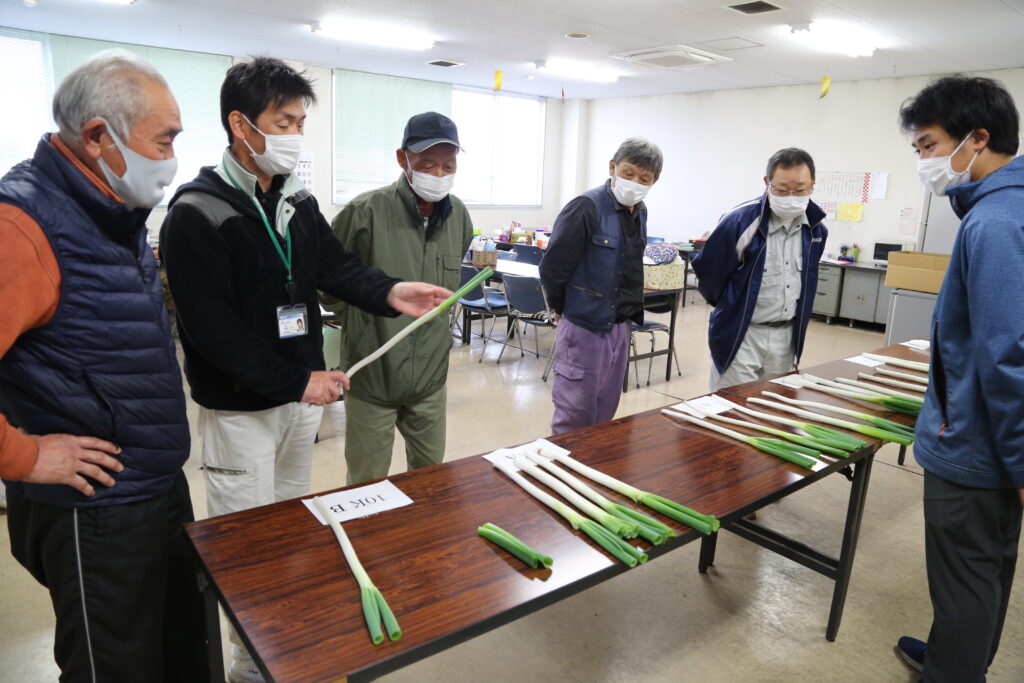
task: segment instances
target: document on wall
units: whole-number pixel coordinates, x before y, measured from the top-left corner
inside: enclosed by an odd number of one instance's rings
[[[902,235],[914,235],[917,231],[917,221],[916,210],[912,207],[906,207],[899,210],[899,214],[898,233]]]
[[[863,215],[863,203],[841,203],[838,204],[837,217],[837,221],[852,222],[860,222]]]
[[[388,479],[369,485],[320,496],[339,522],[349,521],[412,504],[414,502]],[[313,500],[310,498],[301,500],[322,525],[327,523],[320,514]]]
[[[314,189],[314,164],[312,154],[304,150],[292,174],[303,182],[308,192],[313,193]]]
[[[884,172],[874,172],[870,174],[869,189],[869,199],[885,199],[887,192],[888,173]]]
[[[819,174],[815,184],[815,203],[821,204],[818,199],[825,200],[829,199],[849,203],[853,202],[864,203],[870,199],[870,193],[871,173],[865,172],[854,173],[848,172],[824,172]]]

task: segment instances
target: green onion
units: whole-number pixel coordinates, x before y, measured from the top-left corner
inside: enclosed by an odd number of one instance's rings
[[[870,359],[882,362],[887,364],[928,373],[930,369],[930,364],[926,362],[912,361],[882,355],[867,353],[861,354]]]
[[[844,377],[837,377],[835,382],[841,385],[845,385],[867,390],[885,396],[899,398],[914,402],[923,402],[923,397],[902,392]],[[808,375],[807,377],[813,381],[826,382],[828,380],[817,380]]]
[[[906,382],[862,372],[857,374],[860,378],[889,386],[907,389],[922,393],[926,391],[927,386],[917,383]]]
[[[378,349],[352,366],[346,371],[346,375],[350,378],[361,369],[379,358],[404,338],[421,326],[435,318],[450,307],[493,274],[493,269],[485,268],[443,302],[433,309],[415,320],[396,334]]]
[[[567,520],[573,528],[584,532],[616,558],[631,567],[647,561],[647,555],[610,532],[592,520],[585,517],[554,497],[538,488],[528,481],[508,464],[496,461],[493,466],[501,471],[524,490],[541,502],[550,507]]]
[[[826,441],[820,441],[814,438],[788,432],[745,420],[740,420],[717,414],[707,413],[684,399],[683,403],[692,410],[700,414],[703,418],[715,420],[768,433],[780,437],[797,444],[813,449],[814,453],[826,453],[839,457],[848,457],[848,451],[828,444]]]
[[[402,634],[396,619],[380,591],[373,583],[361,564],[349,539],[343,528],[320,497],[316,495],[312,500],[323,518],[332,528],[354,577],[360,588],[364,616],[373,644],[379,644],[385,640],[380,626],[382,621],[391,641],[399,640]]]
[[[713,516],[703,514],[675,502],[652,493],[638,489],[586,465],[564,454],[540,448],[540,455],[553,459],[593,481],[652,509],[692,528],[706,535],[718,531],[721,523]]]
[[[659,545],[665,542],[669,536],[675,536],[675,532],[669,527],[648,516],[608,499],[570,473],[558,466],[554,461],[535,453],[525,453],[529,459],[557,477],[607,512],[622,520],[636,525],[640,536],[655,545]]]
[[[927,386],[929,382],[928,378],[917,375],[909,374],[880,367],[875,368],[876,373],[907,380]]]
[[[661,413],[674,418],[683,420],[729,437],[747,444],[757,449],[784,459],[807,469],[813,469],[818,461],[801,453],[805,452],[809,455],[820,455],[814,451],[795,444],[790,444],[780,440],[761,437],[751,437],[727,428],[716,425],[680,412],[673,411],[668,409],[662,409]]]
[[[786,380],[802,387],[844,398],[859,400],[878,404],[893,412],[898,412],[915,416],[919,413],[924,399],[912,400],[899,396],[891,396],[873,389],[862,389],[856,390],[841,383],[822,379],[806,375]]]
[[[878,439],[908,445],[913,442],[913,437],[900,433],[887,431],[871,425],[865,425],[831,417],[800,409],[793,406],[757,398],[749,398],[748,402],[764,405],[772,408],[847,429]]]
[[[529,459],[519,456],[514,459],[515,465],[522,471],[533,477],[560,495],[582,513],[598,522],[613,534],[627,539],[636,538],[639,534],[639,529],[637,525],[631,522],[623,520],[602,509],[582,496],[564,483],[541,469]]]
[[[874,415],[817,402],[801,400],[789,398],[773,392],[763,391],[762,394],[791,405],[805,406],[858,418],[866,421],[886,432],[891,432],[883,436],[879,434],[870,434],[873,436],[905,445],[911,445],[915,434],[914,428]],[[898,438],[893,438],[901,436],[910,439],[906,442]]]
[[[494,543],[520,559],[534,569],[550,567],[553,563],[553,559],[541,553],[532,548],[505,530],[491,523],[486,523],[477,529],[478,535]]]
[[[835,447],[852,452],[866,446],[866,442],[843,433],[818,424],[793,419],[753,410],[745,406],[737,406],[736,410],[760,419],[787,425],[806,432],[819,441],[824,441]]]

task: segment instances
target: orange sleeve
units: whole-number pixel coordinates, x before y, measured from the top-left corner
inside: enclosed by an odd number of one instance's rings
[[[53,251],[42,230],[33,219],[20,209],[11,205],[0,203],[0,279],[0,352],[1,359],[22,333],[49,322],[56,310],[60,292],[60,271]],[[23,479],[35,465],[38,450],[35,440],[10,425],[5,416],[0,413],[0,476],[13,480]]]

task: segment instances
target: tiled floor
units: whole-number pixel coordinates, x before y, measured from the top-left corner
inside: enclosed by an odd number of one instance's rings
[[[924,567],[920,469],[910,459],[905,467],[896,466],[896,447],[881,450],[873,475],[842,627],[835,643],[823,639],[833,582],[729,534],[719,541],[715,567],[704,577],[696,572],[698,544],[692,544],[548,608],[383,678],[392,682],[559,681],[674,681],[912,681],[917,679],[893,654],[893,645],[903,633],[925,637],[931,618]],[[508,350],[500,366],[494,364],[500,347],[489,345],[482,365],[480,338],[453,348],[449,385],[448,460],[547,435],[551,414],[550,385],[539,381],[546,360]],[[9,555],[6,534],[0,534],[0,682],[55,681],[51,650],[53,619],[47,595]],[[647,368],[641,364],[641,390],[631,388],[622,398],[618,415],[635,413],[706,392],[709,364],[706,343],[708,306],[688,305],[680,314],[677,344],[683,375],[665,383],[663,359],[656,361],[651,386],[643,386]],[[831,553],[837,553],[849,487],[845,479],[832,477],[759,512],[761,522]],[[805,367],[883,345],[879,330],[812,322],[802,363]],[[989,673],[989,681],[1024,681],[1024,588],[1019,587],[1011,601],[1000,652]],[[313,490],[343,485],[343,404],[328,410],[314,461]],[[197,516],[206,514],[203,485],[195,457],[187,465]],[[397,437],[392,472],[404,470],[403,444]]]

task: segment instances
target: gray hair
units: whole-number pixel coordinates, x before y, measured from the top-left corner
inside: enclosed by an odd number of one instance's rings
[[[111,49],[98,53],[83,63],[64,78],[54,96],[52,110],[62,138],[68,142],[80,139],[85,124],[99,116],[107,120],[118,137],[127,145],[131,129],[147,113],[148,102],[141,88],[142,80],[149,79],[166,86],[166,82],[156,69],[133,53],[120,49]]]
[[[641,137],[630,137],[621,143],[614,155],[612,161],[617,164],[623,160],[637,166],[653,171],[656,181],[660,176],[663,166],[663,155],[659,147],[653,143]]]

